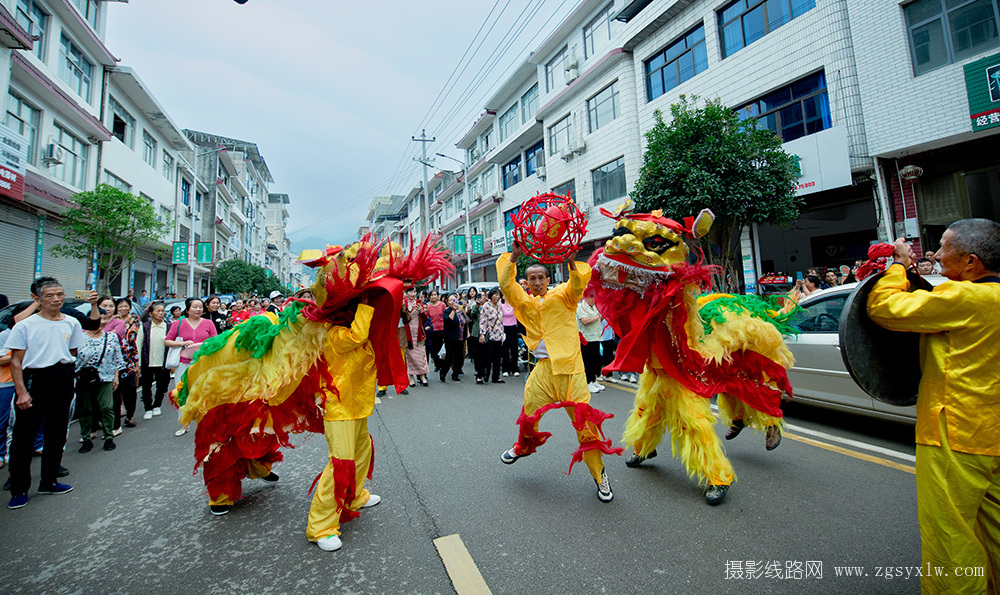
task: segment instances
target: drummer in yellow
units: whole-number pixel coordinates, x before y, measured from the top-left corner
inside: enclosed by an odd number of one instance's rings
[[[952,224],[942,235],[940,250],[934,256],[948,280],[930,291],[910,291],[905,271],[915,259],[903,239],[895,242],[894,261],[870,292],[867,311],[873,320],[888,329],[921,333],[921,377],[917,399],[916,454],[916,479],[922,547],[922,593],[1000,593],[1000,388],[1000,223],[986,219],[965,219]]]
[[[549,291],[549,273],[543,265],[529,266],[526,272],[527,285],[531,291],[530,296],[516,280],[516,261],[521,252],[516,242],[512,252],[503,254],[497,260],[498,281],[506,301],[514,308],[516,317],[526,328],[525,343],[538,361],[525,383],[523,408],[518,423],[520,428],[517,442],[500,456],[503,463],[512,464],[519,458],[532,454],[552,434],[538,431],[538,423],[545,412],[554,408],[565,408],[576,430],[580,448],[574,453],[573,462],[584,461],[597,485],[599,500],[609,503],[614,497],[604,468],[602,453],[621,454],[622,448],[611,448],[611,440],[603,440],[600,424],[611,415],[589,406],[590,394],[587,385],[576,318],[576,309],[590,278],[591,270],[588,264],[574,262],[575,252],[569,256],[570,280]]]
[[[332,326],[327,337],[325,361],[338,363],[331,371],[332,383],[323,380],[320,385],[325,394],[324,432],[328,443],[329,461],[318,480],[308,518],[307,537],[325,551],[334,551],[341,548],[340,523],[358,516],[357,510],[377,505],[382,498],[365,490],[365,479],[371,477],[372,444],[366,419],[373,413],[376,378],[375,354],[369,339],[369,331],[374,311],[363,296],[350,327]]]

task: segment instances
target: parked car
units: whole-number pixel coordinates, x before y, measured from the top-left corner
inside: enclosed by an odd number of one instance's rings
[[[19,311],[31,304],[32,300],[21,300],[21,301],[13,303],[0,310],[0,331],[8,329],[13,326],[14,310],[17,309]],[[85,318],[90,316],[91,306],[88,301],[76,299],[66,299],[61,310],[73,309],[84,314]]]
[[[786,337],[786,344],[795,356],[795,363],[788,373],[794,394],[794,402],[861,414],[872,417],[915,424],[916,416],[916,406],[903,407],[890,405],[874,399],[862,390],[851,377],[844,364],[840,349],[838,329],[842,312],[848,297],[858,283],[851,283],[816,292],[800,301],[800,305],[806,310],[791,321],[801,330],[798,335]],[[934,286],[947,280],[938,274],[923,277]]]
[[[467,291],[470,287],[475,287],[479,293],[487,293],[492,289],[499,288],[498,282],[473,282],[469,283],[464,283],[458,286],[455,292],[459,292],[459,293]]]

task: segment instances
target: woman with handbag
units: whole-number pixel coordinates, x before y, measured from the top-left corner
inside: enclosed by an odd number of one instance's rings
[[[165,321],[165,305],[157,300],[150,306],[148,319],[141,324],[137,345],[140,356],[140,378],[144,411],[143,419],[148,420],[161,414],[161,407],[170,377],[170,370],[165,366],[167,350],[165,340],[169,326]],[[152,388],[154,381],[156,386],[155,397]]]
[[[480,343],[480,357],[482,364],[477,380],[477,384],[483,384],[490,381],[491,374],[493,383],[505,383],[500,377],[501,371],[501,355],[503,343],[506,337],[503,322],[503,314],[500,307],[501,290],[494,288],[488,293],[488,300],[482,307],[480,311],[480,331],[478,339]]]
[[[187,298],[185,303],[186,307],[182,318],[172,325],[165,338],[165,346],[170,348],[181,347],[179,364],[174,373],[174,384],[181,380],[184,373],[190,365],[194,355],[200,347],[202,342],[217,335],[216,326],[210,320],[203,318],[204,306],[201,298]],[[189,431],[189,425],[184,425],[175,432],[175,436],[182,436]]]
[[[113,392],[119,382],[119,372],[125,366],[117,336],[106,330],[114,312],[114,300],[106,295],[97,302],[101,317],[99,329],[92,331],[84,331],[86,341],[76,354],[76,396],[82,442],[79,452],[86,453],[93,449],[91,432],[99,423],[103,431],[104,451],[110,451],[116,448],[114,441],[114,427]]]
[[[137,403],[139,380],[139,367],[137,343],[137,339],[139,328],[139,320],[131,312],[132,302],[127,298],[119,298],[115,303],[116,313],[115,317],[124,323],[124,327],[115,331],[119,338],[125,368],[120,372],[118,386],[114,392],[114,403],[116,419],[116,435],[121,432],[121,425],[128,427],[136,427],[134,417]],[[125,408],[125,417],[123,422],[119,417],[123,404]]]

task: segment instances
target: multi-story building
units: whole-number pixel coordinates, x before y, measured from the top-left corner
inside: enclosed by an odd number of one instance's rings
[[[293,281],[291,248],[289,239],[286,235],[287,223],[289,216],[288,207],[290,200],[288,194],[278,193],[271,193],[268,197],[268,203],[265,210],[266,224],[266,247],[265,268],[272,271],[281,284],[290,287],[297,283],[297,279]]]
[[[0,4],[0,61],[7,108],[4,121],[5,154],[8,172],[3,177],[10,187],[0,183],[0,239],[8,249],[0,277],[0,291],[13,299],[28,298],[30,282],[41,274],[58,277],[68,291],[87,288],[90,263],[51,255],[51,248],[65,240],[58,221],[75,193],[94,188],[101,159],[101,143],[112,138],[111,131],[102,124],[103,70],[116,65],[116,59],[104,44],[105,14],[101,3],[91,0],[3,0]]]

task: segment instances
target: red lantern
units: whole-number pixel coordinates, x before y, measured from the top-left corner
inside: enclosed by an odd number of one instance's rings
[[[544,193],[536,196],[524,202],[517,213],[511,217],[514,225],[513,236],[523,252],[542,263],[548,264],[561,263],[571,254],[580,249],[580,244],[587,231],[587,219],[569,196],[562,196],[551,193]]]

